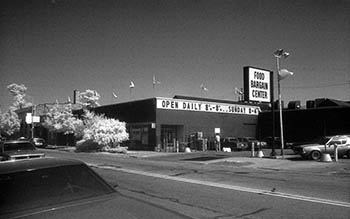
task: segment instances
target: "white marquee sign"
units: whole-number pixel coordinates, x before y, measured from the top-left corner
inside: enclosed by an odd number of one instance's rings
[[[157,109],[177,110],[194,111],[201,112],[224,113],[238,114],[253,115],[258,115],[260,111],[260,107],[256,106],[243,105],[237,104],[233,104],[221,103],[201,101],[196,101],[179,99],[163,98],[157,98]]]

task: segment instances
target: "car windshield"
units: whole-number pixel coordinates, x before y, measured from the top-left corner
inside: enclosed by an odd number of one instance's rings
[[[35,148],[31,143],[27,142],[20,142],[16,143],[5,143],[4,145],[4,149],[5,153],[7,151],[13,151],[30,150],[35,150]]]
[[[0,212],[4,213],[4,214],[59,204],[66,202],[79,200],[111,193],[116,191],[106,183],[86,165],[81,164],[76,165],[64,166],[18,172],[0,175]]]
[[[319,139],[318,144],[324,145],[325,144],[329,141],[331,137],[323,137]]]

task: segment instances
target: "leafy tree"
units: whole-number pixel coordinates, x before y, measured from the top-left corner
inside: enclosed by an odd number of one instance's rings
[[[126,126],[125,122],[120,122],[119,120],[113,119],[108,118],[103,115],[96,115],[95,113],[88,110],[84,110],[83,119],[79,119],[73,116],[71,104],[60,105],[56,104],[49,111],[46,116],[45,121],[43,125],[51,131],[64,132],[65,134],[74,133],[76,136],[81,137],[86,141],[91,141],[97,143],[102,149],[115,148],[119,146],[122,141],[128,140],[129,136],[126,130]]]
[[[32,103],[30,103],[25,100],[26,92],[27,88],[23,84],[19,85],[15,83],[13,83],[9,85],[8,84],[7,88],[10,93],[14,98],[14,102],[13,103],[10,107],[10,110],[14,111],[15,110],[27,107],[32,105]]]
[[[64,134],[69,134],[73,133],[78,136],[82,135],[83,121],[73,116],[72,111],[72,105],[70,104],[65,104],[63,105],[55,104],[49,111],[46,115],[45,122],[44,120],[43,126],[47,128],[51,131],[62,132],[64,132]]]
[[[103,115],[98,115],[86,109],[84,111],[83,119],[79,119],[73,116],[71,103],[62,105],[57,104],[52,107],[47,114],[43,125],[51,131],[62,132],[66,134],[73,133],[78,137],[82,136],[84,141],[92,141],[96,143],[104,149],[107,148],[116,148],[123,141],[128,140],[129,136],[126,130],[126,124],[115,119],[108,118]],[[97,100],[98,100],[100,96],[96,91],[88,90],[79,94],[79,100],[86,108],[98,106]]]
[[[99,106],[98,100],[100,99],[100,96],[96,91],[92,90],[87,90],[84,92],[80,92],[78,96],[79,102],[82,105],[88,108],[93,107]]]
[[[25,97],[27,88],[22,84],[20,85],[13,83],[9,85],[8,84],[7,89],[12,96],[14,97],[14,101],[7,111],[3,113],[0,111],[0,135],[8,135],[8,136],[12,135],[20,129],[20,120],[16,112],[14,111],[25,107],[32,105],[26,101],[24,97]]]
[[[20,127],[20,121],[17,114],[13,111],[9,109],[9,110],[4,113],[3,114],[0,110],[0,135],[2,135],[4,134],[9,136],[14,134],[15,132],[19,131]]]

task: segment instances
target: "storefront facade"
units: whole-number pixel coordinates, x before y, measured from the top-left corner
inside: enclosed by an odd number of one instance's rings
[[[126,122],[130,137],[129,148],[135,150],[151,150],[166,151],[170,152],[175,151],[182,151],[186,145],[196,150],[211,149],[216,131],[223,137],[235,136],[234,137],[256,136],[256,129],[258,117],[260,110],[259,106],[251,104],[247,104],[230,101],[226,101],[191,97],[176,96],[173,98],[167,98],[159,97],[136,101],[105,106],[98,107],[93,110],[97,113],[102,113],[111,118],[115,118]]]

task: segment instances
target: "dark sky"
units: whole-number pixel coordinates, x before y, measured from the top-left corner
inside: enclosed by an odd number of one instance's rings
[[[2,0],[0,20],[0,103],[2,108],[10,104],[12,100],[5,87],[11,83],[26,84],[27,94],[33,97],[36,103],[66,101],[68,96],[72,97],[74,88],[79,90],[94,89],[101,95],[100,104],[107,104],[156,96],[171,97],[175,95],[200,96],[219,99],[237,100],[233,89],[243,87],[243,66],[253,66],[276,71],[276,61],[272,53],[281,47],[292,54],[281,63],[281,67],[294,72],[293,76],[282,81],[282,93],[286,103],[291,100],[302,100],[304,105],[306,100],[324,97],[346,100],[350,100],[350,0],[341,0],[315,1],[309,0],[168,0],[17,0]],[[161,83],[153,90],[152,81],[153,74]],[[130,97],[129,86],[130,81],[135,81],[135,86]],[[202,82],[209,91],[203,92],[200,88]],[[117,99],[113,98],[112,91],[118,95]]]

